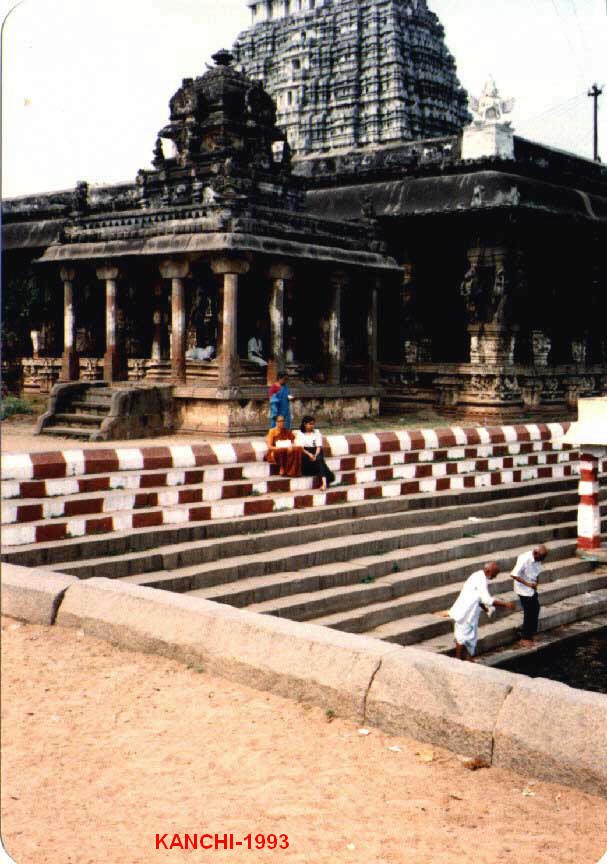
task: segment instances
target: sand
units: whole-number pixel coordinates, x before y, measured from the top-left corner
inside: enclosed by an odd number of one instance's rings
[[[81,864],[148,864],[153,861],[302,862],[309,864],[458,864],[464,859],[480,864],[595,864],[607,848],[607,801],[568,788],[532,780],[498,768],[467,771],[457,755],[404,738],[391,737],[373,728],[361,736],[356,725],[323,711],[234,684],[157,657],[125,652],[75,630],[27,625],[2,619],[2,835],[6,848],[18,864],[42,862]],[[249,834],[287,834],[289,848],[263,851],[238,847],[232,851],[156,849],[156,834],[163,835],[168,846],[175,833],[233,835],[235,842]]]

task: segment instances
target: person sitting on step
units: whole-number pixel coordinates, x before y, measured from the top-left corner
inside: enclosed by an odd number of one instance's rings
[[[325,463],[322,446],[322,435],[315,427],[315,420],[313,416],[307,415],[302,418],[300,429],[296,433],[295,444],[303,448],[302,471],[303,476],[319,476],[321,480],[321,489],[326,490],[328,485],[334,482],[335,476]]]
[[[302,447],[294,446],[295,434],[285,426],[285,417],[279,414],[276,418],[276,426],[269,430],[266,437],[268,448],[265,460],[271,464],[278,465],[280,476],[297,477],[302,475]]]

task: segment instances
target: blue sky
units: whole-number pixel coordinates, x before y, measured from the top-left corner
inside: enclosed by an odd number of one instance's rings
[[[168,119],[168,100],[184,78],[201,74],[211,54],[220,47],[229,47],[237,33],[250,23],[245,0],[22,0],[5,21],[2,33],[3,59],[3,195],[8,196],[72,187],[78,180],[101,183],[133,179],[139,168],[149,166],[156,134]],[[447,44],[455,57],[461,82],[471,93],[478,94],[489,74],[493,75],[503,95],[517,99],[512,121],[517,133],[591,158],[592,152],[592,104],[586,93],[594,81],[607,85],[607,14],[603,0],[428,0],[445,27]],[[607,88],[600,104],[600,150],[607,163]],[[15,0],[0,0],[3,19]]]

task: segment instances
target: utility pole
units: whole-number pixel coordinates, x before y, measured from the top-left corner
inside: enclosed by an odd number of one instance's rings
[[[594,99],[594,139],[593,137],[594,144],[594,161],[601,162],[598,152],[598,97],[602,94],[603,90],[599,88],[595,82],[592,87],[588,92],[587,96]]]

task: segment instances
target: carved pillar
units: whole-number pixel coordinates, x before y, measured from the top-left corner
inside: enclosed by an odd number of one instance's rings
[[[185,382],[186,376],[185,344],[186,328],[185,292],[184,280],[189,273],[189,263],[186,259],[174,260],[169,259],[160,263],[159,268],[161,275],[164,279],[171,279],[172,290],[171,295],[171,376],[174,381],[180,383]]]
[[[103,362],[104,372],[104,380],[110,383],[120,377],[120,366],[117,347],[116,302],[117,282],[119,275],[119,268],[113,264],[97,268],[96,274],[98,279],[105,281],[106,289],[106,349]]]
[[[74,286],[75,272],[73,268],[63,267],[59,273],[64,286],[64,348],[62,356],[62,362],[60,380],[64,382],[79,380],[79,360],[75,348],[76,324],[74,301]]]
[[[490,366],[512,365],[514,361],[514,351],[517,327],[510,323],[510,308],[514,294],[518,289],[518,275],[512,263],[512,251],[500,246],[478,247],[470,248],[468,253],[469,267],[461,287],[461,293],[468,311],[469,321],[468,331],[470,336],[470,362],[477,365]]]
[[[339,271],[332,275],[330,283],[329,335],[328,355],[328,384],[338,385],[341,381],[341,367],[342,363],[341,342],[341,315],[342,293],[348,282],[348,278],[346,273]]]
[[[284,307],[285,283],[293,278],[293,269],[285,264],[276,263],[270,268],[269,275],[272,280],[269,309],[270,327],[270,352],[274,365],[272,380],[275,380],[275,373],[285,368],[284,329]]]
[[[372,386],[377,386],[379,382],[378,343],[377,339],[378,297],[378,293],[381,286],[381,279],[378,275],[375,280],[370,292],[367,319],[368,353],[369,355],[369,384]]]
[[[585,446],[581,448],[580,459],[579,501],[578,512],[578,533],[577,546],[579,550],[597,549],[601,547],[601,526],[599,492],[599,456],[605,452],[603,448],[594,448]]]
[[[160,362],[162,358],[162,281],[157,281],[154,285],[154,300],[153,323],[153,331],[151,353],[151,359],[155,362]]]
[[[240,365],[237,350],[237,319],[238,277],[248,272],[249,264],[245,261],[238,259],[217,258],[210,263],[214,273],[223,277],[223,283],[219,289],[220,337],[218,341],[219,386],[223,388],[234,388],[238,386],[240,374]]]

